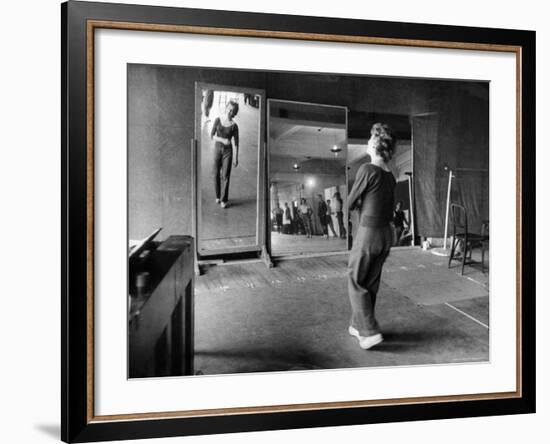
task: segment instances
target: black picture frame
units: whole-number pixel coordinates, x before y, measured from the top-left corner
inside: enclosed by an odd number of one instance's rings
[[[62,342],[61,427],[62,440],[66,442],[84,442],[299,428],[530,413],[535,412],[535,123],[535,32],[527,31],[357,20],[145,6],[70,1],[61,5],[62,139],[62,213],[61,338]],[[89,103],[90,52],[88,45],[91,21],[119,22],[127,24],[141,24],[217,28],[278,34],[282,38],[292,38],[293,33],[331,37],[326,39],[369,37],[373,42],[413,45],[447,47],[506,45],[517,49],[520,84],[518,92],[518,118],[520,129],[517,146],[519,183],[517,198],[520,209],[518,223],[519,256],[517,260],[519,302],[518,312],[519,362],[519,393],[500,396],[493,399],[439,399],[411,403],[389,402],[384,405],[344,406],[303,410],[299,408],[279,411],[245,410],[228,415],[216,413],[190,417],[159,417],[109,420],[93,418],[93,401],[90,397],[90,373],[94,371],[89,359],[90,340],[93,336],[93,298],[93,281],[90,271],[93,266],[93,253],[90,248],[93,231],[90,222],[93,211],[93,177],[90,173],[93,168],[88,149],[93,142],[88,123],[94,112]]]

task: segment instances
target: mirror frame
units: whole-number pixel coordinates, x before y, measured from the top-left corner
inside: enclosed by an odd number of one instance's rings
[[[349,192],[349,180],[347,155],[348,135],[348,118],[349,110],[347,106],[341,105],[332,105],[301,101],[272,98],[268,98],[266,106],[266,119],[267,123],[266,136],[267,143],[266,158],[266,190],[270,189],[271,172],[270,168],[271,152],[272,147],[269,141],[270,127],[270,105],[274,102],[306,105],[322,107],[337,108],[341,109],[345,114],[345,129],[346,151],[345,182],[346,192],[346,197]],[[271,229],[270,224],[266,224],[266,229],[267,249],[271,257],[275,259],[283,257],[290,257],[300,255],[300,253],[285,255],[279,255],[275,254],[272,248],[271,235]],[[344,250],[336,250],[328,252],[306,252],[303,256],[321,255],[344,254],[349,252],[348,244],[349,234],[348,226],[346,229],[346,246]],[[271,205],[270,196],[266,193],[265,213],[266,221],[270,219]],[[344,204],[344,220],[347,224],[349,220],[349,212]]]
[[[266,180],[265,167],[265,146],[266,134],[265,129],[266,111],[266,95],[265,90],[236,86],[208,83],[195,81],[194,134],[195,138],[191,141],[193,174],[193,212],[192,219],[193,225],[192,229],[195,240],[197,258],[236,253],[256,252],[260,253],[265,246],[265,228],[266,224],[265,213],[265,195],[266,191],[265,184]],[[200,230],[202,216],[201,193],[201,150],[199,145],[201,141],[201,112],[196,111],[201,109],[202,93],[203,89],[244,93],[251,93],[260,96],[259,115],[260,120],[259,124],[257,162],[258,170],[256,184],[257,195],[256,204],[256,243],[244,246],[213,249],[206,249],[201,247]]]

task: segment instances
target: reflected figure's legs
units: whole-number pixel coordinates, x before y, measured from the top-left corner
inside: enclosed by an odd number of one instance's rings
[[[329,215],[327,215],[326,218],[327,218],[328,226],[332,232],[333,236],[336,237],[337,237],[332,219],[333,218]],[[328,231],[327,229],[327,233],[328,235]]]
[[[232,165],[232,147],[223,149],[221,171],[221,187],[222,195],[221,199],[222,203],[227,203],[228,199],[229,188]]]
[[[219,147],[215,146],[214,148],[213,165],[212,172],[214,180],[214,186],[216,199],[219,200],[220,198],[220,170],[222,166],[222,151]]]
[[[324,237],[328,237],[328,228],[326,218],[326,216],[321,216],[320,218],[320,222],[322,227],[323,235]]]
[[[308,215],[304,215],[303,219],[304,227],[306,232],[306,236],[309,238],[311,237],[312,233],[312,229],[310,216]]]
[[[341,212],[337,212],[337,216],[339,228],[339,233],[341,238],[345,238],[346,236],[346,231],[344,227],[343,216],[343,212],[339,211]]]

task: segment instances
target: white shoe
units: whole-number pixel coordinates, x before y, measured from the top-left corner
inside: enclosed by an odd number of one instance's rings
[[[218,203],[220,203],[220,199],[218,198],[216,198],[216,203],[220,204]]]
[[[359,345],[362,349],[366,350],[379,344],[383,341],[383,336],[379,333],[369,336],[361,336],[358,331],[358,330],[351,326],[350,325],[348,331],[351,336],[356,337],[359,341]]]
[[[221,205],[221,207],[225,209],[228,205],[228,203],[226,202],[222,202]]]

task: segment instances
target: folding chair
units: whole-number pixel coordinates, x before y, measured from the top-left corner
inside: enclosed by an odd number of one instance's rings
[[[467,212],[464,206],[452,202],[451,207],[452,241],[451,251],[449,257],[448,268],[451,268],[452,261],[461,261],[461,275],[463,275],[465,265],[475,263],[472,259],[472,253],[473,249],[478,248],[482,250],[482,256],[484,256],[484,251],[488,243],[488,235],[476,234],[468,232],[468,223]],[[483,257],[482,260],[482,271],[484,270]]]

